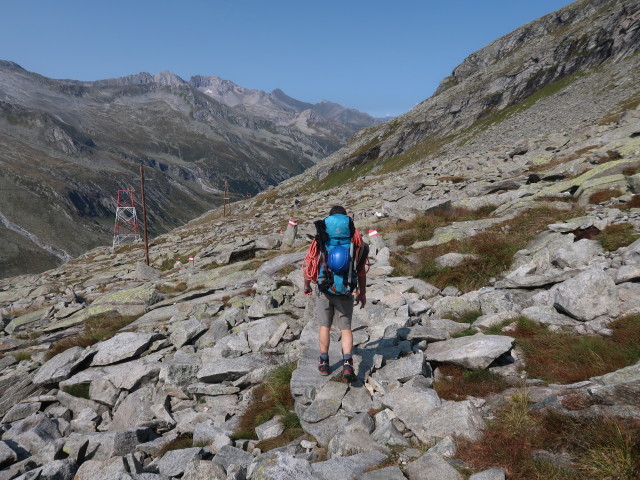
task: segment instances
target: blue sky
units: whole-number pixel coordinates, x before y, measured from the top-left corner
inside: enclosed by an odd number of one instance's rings
[[[378,116],[402,114],[432,94],[440,81],[469,54],[518,27],[571,3],[565,0],[385,0],[296,0],[194,0],[190,1],[138,0],[3,0],[1,6],[0,59],[15,61],[26,69],[49,77],[94,80],[123,76],[145,71],[152,73],[169,70],[187,80],[193,75],[217,75],[245,87],[267,91],[280,88],[293,98],[312,103],[325,99]]]

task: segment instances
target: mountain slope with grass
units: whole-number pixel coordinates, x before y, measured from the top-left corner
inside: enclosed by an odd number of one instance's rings
[[[616,114],[585,124],[580,116],[555,131],[477,145],[463,156],[428,158],[391,172],[379,171],[364,178],[299,176],[252,198],[232,202],[230,213],[217,208],[151,241],[149,267],[141,245],[95,249],[50,271],[0,280],[0,471],[5,478],[96,479],[105,472],[124,478],[244,478],[250,480],[296,477],[315,480],[355,477],[365,480],[479,479],[638,479],[640,470],[640,107],[625,103]],[[333,204],[344,204],[370,247],[366,307],[353,313],[355,383],[341,380],[339,331],[332,334],[329,377],[319,375],[315,298],[303,295],[302,261],[315,231],[313,221],[325,217]]]
[[[148,182],[146,192],[150,231],[154,234],[165,232],[222,203],[224,184],[228,181],[232,199],[246,197],[301,172],[340,147],[360,128],[377,123],[372,117],[335,105],[337,111],[327,111],[296,101],[280,92],[280,104],[266,103],[258,111],[242,104],[225,104],[222,99],[200,91],[201,82],[187,82],[169,72],[152,75],[144,73],[128,77],[91,82],[50,79],[25,70],[12,62],[0,61],[0,207],[0,276],[41,271],[96,246],[110,244],[115,215],[116,190],[134,188],[140,203],[139,165],[145,165]],[[274,94],[252,91],[256,95],[276,98]]]
[[[581,0],[517,29],[469,56],[440,85],[434,94],[407,113],[381,125],[364,130],[346,147],[337,152],[315,169],[315,176],[334,185],[373,173],[395,171],[404,166],[434,159],[449,159],[467,155],[479,149],[514,144],[526,147],[526,140],[537,135],[569,130],[580,124],[587,125],[613,117],[640,102],[640,87],[637,74],[639,63],[637,52],[640,48],[640,7],[636,1]]]

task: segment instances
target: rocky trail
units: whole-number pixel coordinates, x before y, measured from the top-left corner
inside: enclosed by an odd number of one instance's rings
[[[142,264],[142,247],[97,248],[52,271],[0,280],[0,479],[235,479],[496,479],[517,478],[500,465],[475,472],[456,455],[460,442],[482,441],[484,430],[512,398],[525,390],[533,410],[548,409],[578,418],[611,417],[640,420],[640,362],[572,384],[547,382],[528,375],[526,358],[513,333],[519,316],[555,332],[610,337],[612,321],[640,314],[640,244],[640,209],[634,206],[640,183],[640,110],[629,110],[615,123],[539,137],[445,162],[427,161],[395,174],[370,176],[331,190],[313,192],[313,182],[302,175],[246,201],[234,203],[228,218],[217,209],[150,243],[151,267]],[[353,327],[357,381],[349,385],[339,380],[339,338],[335,331],[331,347],[332,375],[318,375],[314,298],[303,296],[300,264],[313,232],[313,221],[324,217],[333,203],[345,205],[364,234],[375,229],[380,235],[363,235],[372,246],[366,308],[356,310]],[[452,285],[437,286],[393,269],[398,256],[413,262],[425,248],[451,245],[452,250],[434,260],[452,269],[470,254],[455,251],[456,243],[495,228],[505,229],[515,216],[542,206],[578,215],[543,227],[515,256],[511,268],[479,288],[464,292]],[[442,399],[434,387],[445,377],[446,366],[489,371],[506,380],[506,389],[484,397],[466,396],[458,401]],[[250,437],[240,434],[244,412],[266,399],[253,397],[272,375],[288,367],[293,406],[260,423]],[[402,246],[402,225],[421,215],[461,208],[489,207],[486,217],[439,226],[431,237]],[[606,250],[594,235],[616,225],[626,225],[632,236],[624,247]],[[297,427],[299,436],[269,450],[266,445]],[[561,451],[543,453],[549,463],[567,465]],[[588,398],[582,408],[568,408],[568,398]],[[467,312],[478,312],[473,323],[456,322]],[[293,412],[300,426],[285,425]]]

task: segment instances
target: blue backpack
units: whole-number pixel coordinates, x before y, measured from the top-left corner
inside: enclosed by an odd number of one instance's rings
[[[316,239],[320,248],[320,264],[318,276],[318,287],[320,291],[335,295],[351,295],[357,286],[357,277],[355,273],[354,256],[354,246],[352,239],[355,232],[355,227],[351,218],[345,215],[335,214],[315,222],[317,232]]]

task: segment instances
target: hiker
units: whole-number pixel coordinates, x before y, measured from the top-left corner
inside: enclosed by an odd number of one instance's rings
[[[369,247],[363,242],[359,232],[355,228],[353,221],[342,206],[333,206],[327,218],[315,222],[316,235],[308,251],[303,264],[304,284],[304,295],[312,295],[311,283],[317,283],[316,315],[319,326],[319,342],[320,352],[318,368],[321,375],[328,375],[330,371],[329,361],[330,329],[333,323],[341,330],[341,343],[343,359],[342,376],[349,381],[355,380],[352,355],[353,343],[351,325],[354,303],[364,309],[366,302],[366,275],[365,266]]]

